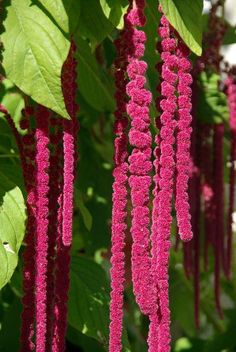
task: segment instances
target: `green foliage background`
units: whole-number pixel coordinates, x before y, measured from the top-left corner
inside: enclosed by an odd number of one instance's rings
[[[1,87],[0,100],[7,108],[13,118],[18,129],[22,109],[24,105],[23,93],[28,95],[35,101],[44,105],[58,113],[63,118],[68,118],[62,94],[60,78],[62,65],[68,54],[70,39],[72,34],[77,45],[78,77],[78,102],[80,106],[79,120],[81,127],[79,133],[79,149],[80,159],[75,189],[74,226],[69,303],[68,351],[106,351],[108,343],[109,313],[109,262],[113,152],[114,90],[113,63],[115,56],[114,40],[123,24],[123,18],[128,2],[124,0],[11,0],[3,13],[4,27],[1,37],[4,47],[2,72],[7,78]],[[5,120],[4,115],[0,115],[0,289],[0,351],[17,351],[20,327],[22,266],[21,258],[24,247],[23,237],[26,217],[24,200],[25,195],[18,152],[14,138]],[[220,322],[214,307],[212,279],[212,272],[202,274],[201,328],[197,331],[194,325],[194,308],[192,283],[186,279],[183,273],[181,251],[177,252],[172,251],[170,267],[170,296],[172,320],[173,351],[204,351],[215,352],[236,350],[236,336],[235,332],[236,316],[236,280],[235,275],[231,282],[223,282],[222,300],[225,311],[225,320]],[[203,0],[159,0],[170,22],[193,52],[193,58],[201,53],[202,31],[207,16],[201,16]],[[134,302],[130,281],[128,281],[125,295],[124,334],[123,339],[124,351],[144,352],[147,348],[145,340],[148,322],[140,313]],[[204,122],[224,120],[227,126],[227,108],[224,94],[218,92],[217,82],[220,77],[202,75],[199,114]],[[156,31],[159,19],[157,8],[158,2],[154,0],[147,0],[146,14],[147,22],[145,29],[148,38],[146,47],[145,58],[149,65],[147,76],[149,86],[155,98],[158,78],[155,65],[159,59],[155,49],[157,37]],[[228,28],[225,43],[230,44],[236,41],[234,28]],[[155,105],[151,105],[151,117],[155,118]]]

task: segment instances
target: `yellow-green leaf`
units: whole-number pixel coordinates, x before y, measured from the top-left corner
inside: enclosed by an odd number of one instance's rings
[[[70,44],[68,39],[64,36],[60,30],[38,6],[34,5],[28,0],[12,0],[11,5],[7,8],[8,14],[4,23],[5,31],[2,36],[4,48],[3,59],[3,66],[9,79],[26,94],[30,96],[37,102],[51,109],[60,115],[65,118],[69,118],[64,101],[61,84],[61,72],[62,66],[68,54]]]

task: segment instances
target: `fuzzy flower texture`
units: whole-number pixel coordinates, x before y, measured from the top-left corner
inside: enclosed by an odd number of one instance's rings
[[[149,106],[152,99],[151,93],[145,88],[147,64],[142,59],[145,50],[146,34],[137,27],[143,27],[145,23],[144,9],[145,1],[141,0],[131,1],[125,20],[125,26],[120,38],[117,43],[118,55],[116,63],[116,95],[117,105],[115,127],[115,162],[113,192],[111,282],[112,287],[110,311],[110,337],[109,352],[118,352],[122,350],[121,340],[122,326],[122,313],[124,282],[124,245],[126,228],[127,184],[127,175],[131,199],[131,233],[133,242],[131,255],[132,277],[135,298],[140,308],[141,312],[149,317],[150,323],[148,340],[149,352],[165,352],[170,351],[170,316],[168,292],[168,265],[169,259],[172,200],[175,186],[177,220],[181,240],[188,241],[192,238],[192,234],[188,196],[188,183],[190,170],[191,102],[191,90],[192,78],[190,73],[191,65],[188,59],[189,51],[163,15],[160,26],[158,31],[162,42],[158,45],[162,61],[159,71],[161,75],[160,96],[160,102],[157,106],[161,115],[157,124],[159,132],[155,139],[157,145],[154,152],[155,158],[154,165],[155,171],[154,180],[152,224],[150,218],[150,197],[152,164],[151,160],[152,152],[152,140],[150,128]],[[127,121],[125,111],[130,118],[130,127],[128,135],[128,140],[131,147],[131,155],[127,158],[127,138],[126,133]],[[126,93],[129,99],[126,103]],[[128,79],[126,83],[126,71]]]
[[[127,25],[129,29],[129,36],[127,39],[127,47],[129,48],[127,74],[130,80],[126,87],[126,91],[130,99],[127,105],[127,112],[131,119],[131,128],[129,132],[129,143],[133,147],[132,152],[128,159],[130,176],[129,183],[131,191],[132,215],[131,233],[133,241],[131,262],[132,266],[132,274],[134,290],[134,294],[142,312],[147,315],[151,314],[154,308],[153,304],[154,296],[151,271],[151,262],[149,254],[149,228],[150,224],[149,203],[149,197],[151,182],[151,178],[150,173],[152,169],[151,156],[152,152],[151,145],[152,141],[149,129],[150,122],[149,113],[149,107],[152,98],[151,94],[144,86],[146,82],[145,75],[147,64],[140,59],[144,55],[146,36],[144,32],[135,28],[144,26],[145,22],[144,12],[145,1],[136,1],[135,4],[128,14],[127,19]]]
[[[182,42],[173,29],[166,18],[162,15],[160,27],[158,31],[162,41],[158,47],[161,55],[162,63],[161,67],[160,108],[161,115],[157,125],[160,130],[160,134],[156,141],[158,143],[155,164],[155,172],[159,174],[154,177],[156,183],[155,188],[154,196],[152,237],[153,247],[152,252],[153,268],[155,281],[157,285],[158,300],[159,306],[158,325],[157,334],[150,335],[150,344],[153,351],[157,351],[166,352],[170,350],[170,316],[168,292],[168,267],[170,244],[170,228],[172,219],[171,212],[174,183],[175,181],[176,197],[176,212],[179,231],[181,239],[188,242],[192,237],[192,233],[187,189],[188,191],[188,187],[190,158],[191,112],[191,90],[192,78],[190,74],[191,65],[187,57],[189,53],[186,47]]]

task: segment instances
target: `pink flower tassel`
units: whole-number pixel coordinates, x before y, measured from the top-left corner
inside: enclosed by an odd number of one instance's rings
[[[62,197],[58,199],[59,208],[58,215],[58,228],[57,251],[56,268],[55,291],[54,318],[53,342],[52,345],[52,352],[65,352],[65,340],[67,324],[67,307],[69,284],[69,274],[70,258],[70,254],[67,247],[65,247],[61,241],[61,237],[62,215]]]
[[[127,136],[126,129],[128,122],[126,115],[126,81],[125,76],[127,64],[127,60],[124,43],[126,33],[125,28],[116,42],[117,56],[115,63],[116,70],[115,75],[116,89],[116,104],[114,132],[116,136],[114,144],[115,148],[114,162],[115,166],[113,173],[114,178],[113,191],[112,227],[111,272],[111,291],[110,316],[109,352],[118,352],[122,351],[122,344],[121,340],[122,334],[123,301],[125,274],[125,255],[124,251],[125,243],[125,234],[127,227],[126,223],[127,215],[127,174],[128,170],[127,157]]]
[[[23,147],[22,143],[23,159],[22,163],[24,180],[27,192],[27,213],[28,217],[26,229],[25,241],[26,247],[23,254],[23,261],[24,265],[23,270],[23,288],[24,294],[22,300],[23,308],[22,315],[21,338],[21,351],[24,352],[34,351],[35,347],[33,340],[35,333],[35,329],[34,325],[35,319],[35,254],[36,212],[35,204],[36,200],[35,187],[36,187],[35,180],[36,175],[35,170],[35,147],[34,138],[30,138],[29,139],[28,144],[26,140]],[[33,137],[34,133],[29,127],[29,115],[28,118],[21,121],[29,128],[27,135],[23,137],[31,136]]]
[[[176,142],[177,149],[176,154],[176,172],[177,170],[176,179],[176,212],[177,222],[181,239],[185,241],[191,240],[192,236],[190,209],[188,195],[188,184],[190,172],[190,167],[191,163],[190,156],[191,134],[192,130],[191,125],[192,120],[191,111],[192,107],[191,100],[192,89],[191,91],[192,78],[190,74],[191,68],[191,64],[188,59],[189,51],[182,41],[180,39],[177,52],[179,57],[178,64],[178,85],[177,89],[178,93],[178,111],[177,116],[178,120]]]
[[[63,120],[63,150],[64,154],[63,159],[64,161],[63,166],[64,168],[63,177],[59,182],[59,195],[57,203],[59,208],[57,216],[58,227],[57,238],[56,278],[55,279],[55,297],[54,312],[55,318],[53,336],[53,343],[52,352],[65,352],[65,340],[67,324],[67,308],[69,281],[70,250],[72,238],[73,204],[73,185],[76,171],[77,155],[77,138],[78,126],[77,117],[78,107],[76,104],[76,62],[74,55],[76,48],[72,40],[70,52],[64,65],[62,73],[62,85],[66,106],[71,118],[70,121]],[[60,161],[60,155],[58,157]]]
[[[230,174],[229,178],[230,180],[229,197],[228,218],[227,229],[226,266],[226,274],[229,279],[231,275],[232,250],[233,221],[233,217],[235,196],[236,164],[236,81],[233,71],[229,76],[226,82],[227,93],[228,99],[228,104],[230,112],[230,118],[229,120],[231,136],[230,164]]]
[[[62,241],[65,246],[70,246],[72,241],[72,232],[73,210],[73,188],[75,168],[75,159],[76,155],[75,148],[75,132],[77,121],[76,115],[78,110],[78,108],[75,102],[76,98],[76,84],[75,80],[76,74],[76,62],[74,58],[74,53],[76,49],[74,42],[72,42],[70,52],[66,62],[63,67],[62,82],[63,91],[65,99],[67,109],[72,120],[73,121],[63,120],[64,131],[63,132],[64,160],[64,178],[63,201],[63,208]]]
[[[162,15],[159,33],[162,39],[160,51],[163,62],[162,67],[162,75],[161,92],[162,98],[160,102],[160,106],[162,111],[160,118],[161,123],[160,138],[159,176],[157,178],[159,181],[159,191],[154,200],[155,207],[154,208],[153,229],[157,233],[152,237],[156,237],[154,251],[156,256],[155,264],[156,264],[154,279],[158,287],[159,312],[158,321],[157,342],[153,344],[152,351],[166,352],[170,351],[170,316],[168,290],[168,268],[170,244],[170,228],[172,219],[171,214],[171,206],[172,200],[175,165],[174,154],[174,132],[176,128],[175,114],[177,109],[177,103],[175,93],[178,76],[174,71],[178,68],[178,59],[175,53],[177,47],[177,43],[175,39],[170,37],[170,27],[166,17]]]
[[[36,122],[37,124],[35,138],[36,136],[36,289],[36,352],[45,352],[46,350],[47,311],[46,307],[47,293],[47,284],[46,277],[47,271],[48,239],[48,219],[49,211],[48,206],[49,202],[48,198],[49,184],[49,177],[48,173],[49,165],[49,151],[48,147],[49,141],[48,133],[49,117],[49,113],[47,109],[42,106],[38,106],[36,113]]]
[[[23,304],[21,334],[20,341],[21,345],[20,350],[26,352],[34,351],[35,346],[33,342],[33,338],[35,333],[34,325],[35,317],[35,296],[34,292],[35,282],[35,240],[34,236],[35,232],[35,172],[34,161],[35,157],[34,146],[34,138],[28,138],[29,136],[33,137],[33,134],[31,130],[23,137],[18,132],[12,119],[5,108],[1,105],[1,111],[6,114],[6,118],[16,140],[20,156],[22,167],[25,186],[28,194],[27,197],[27,214],[28,216],[26,228],[26,234],[24,240],[26,247],[23,254],[23,261],[24,265],[23,272],[23,291],[22,306]],[[21,122],[22,128],[29,129],[29,115],[28,118],[24,118]],[[26,115],[25,110],[22,114]]]
[[[144,55],[146,37],[144,32],[135,28],[144,26],[145,18],[143,11],[146,2],[142,0],[136,1],[130,1],[131,8],[126,19],[126,25],[129,29],[126,45],[128,49],[128,62],[127,73],[130,80],[126,90],[130,100],[127,106],[127,112],[131,119],[132,126],[129,133],[129,141],[133,149],[129,159],[129,170],[130,172],[129,183],[131,190],[131,200],[133,209],[131,213],[132,217],[131,233],[133,241],[132,250],[132,275],[135,298],[142,312],[147,315],[151,315],[155,308],[153,305],[154,298],[153,283],[150,270],[151,266],[151,261],[149,255],[149,228],[150,224],[149,203],[149,194],[151,182],[150,172],[152,168],[151,157],[151,135],[149,131],[149,126],[150,122],[149,115],[149,105],[151,101],[151,93],[143,87],[146,81],[144,75],[147,68],[147,64],[139,59]]]
[[[153,179],[154,183],[153,196],[152,221],[151,236],[151,242],[152,246],[151,251],[151,268],[153,277],[156,300],[152,303],[155,307],[154,313],[150,317],[150,322],[148,340],[149,350],[150,352],[158,350],[158,328],[160,317],[160,313],[158,309],[159,305],[158,292],[158,283],[155,274],[158,263],[157,248],[158,250],[158,225],[157,221],[158,217],[158,196],[159,192],[160,170],[160,147],[161,139],[160,134],[161,126],[160,115],[162,111],[160,107],[162,88],[162,83],[163,81],[161,77],[162,70],[162,66],[159,62],[156,66],[158,73],[160,77],[160,82],[157,88],[158,95],[155,103],[158,115],[155,121],[157,130],[158,130],[155,137],[154,162],[153,161],[154,169],[154,174]],[[160,36],[164,35],[163,31],[166,32],[165,36],[169,34],[168,29],[163,27],[159,27],[157,31]],[[157,51],[159,47],[159,43],[157,43]]]
[[[50,189],[49,198],[49,224],[48,235],[49,239],[48,246],[48,258],[47,281],[47,350],[51,349],[53,336],[54,322],[55,321],[53,313],[54,313],[55,287],[55,271],[57,251],[56,245],[59,229],[61,235],[61,225],[56,220],[58,217],[58,199],[61,193],[61,183],[63,171],[62,165],[63,159],[62,147],[61,143],[62,137],[62,119],[55,115],[52,115],[50,119],[50,138],[51,152],[50,159],[49,182]]]

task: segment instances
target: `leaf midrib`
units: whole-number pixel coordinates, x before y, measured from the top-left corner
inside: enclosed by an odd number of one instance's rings
[[[12,7],[14,11],[20,28],[22,32],[27,40],[27,46],[29,47],[30,51],[38,69],[38,71],[41,77],[44,82],[48,92],[54,102],[55,106],[62,112],[62,110],[60,106],[58,104],[50,88],[47,83],[46,79],[44,77],[37,60],[32,47],[26,31],[25,32],[24,26],[18,11],[17,6],[15,3],[15,1],[12,2]],[[14,58],[14,54],[16,42],[20,33],[19,33],[14,42],[13,49],[13,58]],[[50,36],[49,36],[52,41],[54,44],[54,46],[58,52],[60,54],[58,49],[52,37]],[[42,27],[44,31],[45,31],[43,27],[37,22],[38,25]],[[13,67],[15,66],[14,63],[14,59],[13,61]],[[31,20],[33,19],[29,18],[27,18]],[[50,35],[47,33],[46,31],[47,35]],[[24,59],[24,63],[25,65],[25,61]],[[24,81],[24,76],[23,79]],[[61,92],[62,94],[62,89]]]

